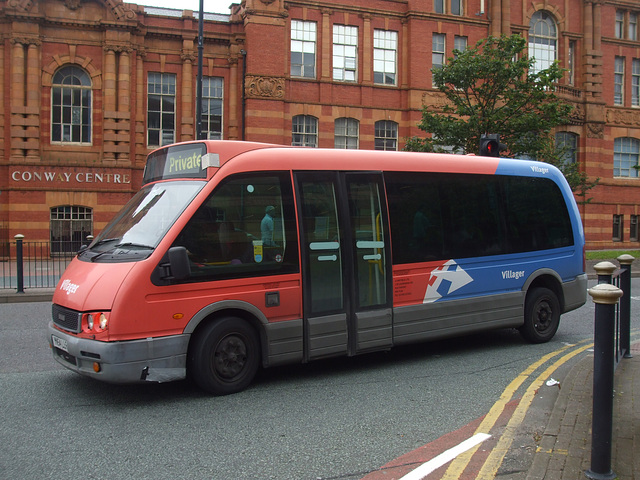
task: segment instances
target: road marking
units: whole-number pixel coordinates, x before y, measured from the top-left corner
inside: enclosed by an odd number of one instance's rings
[[[511,400],[518,388],[539,368],[553,358],[576,346],[574,345],[565,345],[565,346],[542,357],[524,370],[507,386],[496,403],[492,407],[476,430],[476,433],[488,433],[495,425],[498,419],[502,414],[506,406]],[[476,446],[456,458],[449,467],[443,476],[441,480],[455,480],[459,479],[477,450]],[[593,346],[592,342],[579,348],[572,356]],[[514,434],[506,430],[505,435]],[[519,404],[519,409],[524,399]],[[586,343],[584,341],[577,343]],[[553,371],[558,368],[556,366]],[[504,456],[502,455],[500,462]]]
[[[472,437],[438,455],[401,478],[400,480],[421,480],[434,471],[468,450],[480,444],[492,436],[490,434],[478,433]]]

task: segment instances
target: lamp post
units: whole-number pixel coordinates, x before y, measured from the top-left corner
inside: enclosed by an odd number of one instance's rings
[[[202,93],[203,49],[203,0],[199,0],[198,43],[198,61],[197,72],[196,95],[196,140],[200,140],[202,136],[202,123],[201,119],[202,115]]]

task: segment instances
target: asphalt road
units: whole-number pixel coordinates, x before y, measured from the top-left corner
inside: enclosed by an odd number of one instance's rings
[[[51,357],[44,329],[50,315],[49,303],[0,304],[0,445],[0,478],[32,479],[48,478],[259,479],[359,479],[395,458],[451,432],[486,414],[512,379],[540,357],[566,344],[592,338],[594,305],[589,299],[585,306],[564,316],[557,336],[546,345],[528,345],[517,332],[508,330],[401,348],[388,352],[273,369],[262,372],[256,383],[246,391],[226,397],[209,397],[187,382],[125,386],[103,384],[62,369]],[[632,300],[632,313],[640,310],[640,296]],[[638,328],[636,313],[632,328]]]

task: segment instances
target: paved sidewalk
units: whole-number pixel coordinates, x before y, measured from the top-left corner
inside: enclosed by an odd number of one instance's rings
[[[593,356],[588,356],[575,365],[565,379],[527,476],[527,480],[575,480],[588,478],[585,472],[591,469],[591,435],[593,403]],[[640,342],[631,346],[632,358],[623,359],[616,369],[614,384],[614,402],[611,469],[619,480],[640,480]],[[605,475],[595,478],[607,478]]]

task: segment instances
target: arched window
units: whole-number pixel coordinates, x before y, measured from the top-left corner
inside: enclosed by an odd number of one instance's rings
[[[52,87],[51,139],[52,142],[76,143],[91,144],[91,107],[92,99],[91,80],[88,74],[80,67],[71,65],[60,68],[53,76]]]
[[[349,118],[343,117],[335,120],[334,135],[334,144],[335,148],[348,149],[357,149],[359,141],[359,121],[354,118]]]
[[[93,228],[92,215],[92,209],[88,207],[66,205],[51,208],[50,213],[50,228],[51,254],[72,254],[77,252],[83,243],[87,242],[87,236],[92,235]]]
[[[395,122],[387,120],[383,120],[375,122],[375,150],[390,150],[394,151],[397,150],[398,134],[398,124]]]
[[[292,124],[292,146],[318,147],[318,120],[316,117],[308,115],[298,115],[293,117]]]
[[[640,151],[640,140],[628,137],[621,137],[614,139],[614,162],[613,177],[638,177],[638,170],[633,167],[637,167],[639,163]]]
[[[528,48],[528,55],[536,60],[533,66],[533,73],[536,73],[551,66],[556,59],[557,31],[556,23],[549,13],[545,11],[538,11],[533,14],[530,23],[529,39]]]

